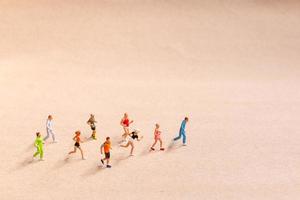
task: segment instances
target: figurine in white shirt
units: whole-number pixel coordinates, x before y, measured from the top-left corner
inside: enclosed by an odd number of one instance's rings
[[[52,115],[49,115],[46,122],[46,130],[47,134],[45,138],[44,139],[45,142],[49,137],[51,133],[52,138],[54,143],[56,143],[55,136],[53,131],[52,120],[53,119]]]

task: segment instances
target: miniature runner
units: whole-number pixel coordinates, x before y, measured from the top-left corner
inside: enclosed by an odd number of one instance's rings
[[[104,148],[105,158],[103,159],[101,159],[101,162],[104,166],[104,162],[106,159],[106,166],[107,168],[111,168],[111,165],[109,165],[110,157],[110,150],[112,149],[111,146],[110,137],[106,137],[106,141],[102,144],[100,150],[101,148],[101,154],[103,154],[103,150]]]
[[[182,136],[183,138],[183,145],[186,146],[186,135],[185,130],[186,124],[189,120],[188,117],[185,117],[181,124],[179,132],[179,136],[174,138],[173,141],[175,141],[181,138]]]
[[[55,136],[53,130],[53,126],[52,122],[53,118],[52,115],[49,115],[46,122],[46,132],[47,134],[45,138],[44,139],[45,142],[49,137],[51,134],[53,142],[54,143],[58,142],[55,140]]]
[[[95,140],[97,139],[96,136],[96,127],[95,123],[97,123],[97,120],[96,122],[95,118],[93,114],[90,114],[90,117],[88,121],[87,122],[88,125],[90,125],[92,132],[91,138]]]
[[[137,135],[139,134],[139,131],[137,130],[135,130],[128,135],[126,137],[128,136],[128,140],[126,145],[120,145],[120,147],[128,148],[126,147],[131,146],[130,156],[133,156],[134,144],[134,142],[135,138],[138,142],[139,141],[144,137],[142,136]]]
[[[76,153],[76,150],[79,149],[81,153],[82,159],[83,160],[85,160],[83,153],[83,151],[80,146],[80,143],[82,143],[82,140],[80,138],[81,133],[80,131],[76,131],[75,133],[75,137],[74,135],[73,139],[75,142],[74,146],[74,150],[68,153],[68,155],[75,153]]]
[[[159,124],[154,125],[156,126],[154,133],[154,140],[155,140],[153,144],[150,149],[150,151],[154,151],[155,150],[154,147],[156,144],[158,140],[160,143],[160,150],[163,151],[164,151],[164,148],[162,146],[161,131],[159,130],[160,126]]]
[[[34,153],[33,158],[33,159],[38,155],[40,155],[40,161],[44,161],[43,156],[44,155],[43,148],[44,141],[43,140],[41,137],[41,136],[40,132],[37,132],[36,135],[36,139],[34,143],[34,145],[37,149],[36,153]]]
[[[124,113],[124,115],[120,122],[120,124],[123,128],[124,132],[122,136],[122,140],[119,143],[125,142],[126,140],[127,135],[129,135],[130,134],[129,127],[132,122],[133,124],[133,120],[130,121],[129,117],[128,119],[128,114],[126,113]]]

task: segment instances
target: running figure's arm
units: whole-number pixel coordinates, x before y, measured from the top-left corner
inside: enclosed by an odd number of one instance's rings
[[[124,127],[125,125],[123,123],[123,117],[120,122],[120,125]]]
[[[50,119],[49,121],[48,119],[46,125],[47,129],[52,130],[51,123]]]
[[[184,121],[182,121],[180,128],[180,129],[185,130],[186,123],[185,119]]]
[[[134,122],[132,119],[129,123],[130,123],[130,124]]]
[[[97,123],[97,121],[93,121],[89,119],[87,122],[88,125],[90,125],[94,123]]]
[[[92,119],[90,118],[87,122],[88,125],[91,125],[92,123]]]

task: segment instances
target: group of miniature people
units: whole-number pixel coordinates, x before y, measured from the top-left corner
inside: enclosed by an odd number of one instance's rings
[[[120,147],[126,148],[130,146],[131,148],[130,152],[130,156],[133,156],[134,144],[134,140],[140,141],[144,137],[139,135],[140,130],[134,129],[131,132],[129,128],[133,121],[134,120],[130,120],[126,112],[120,122],[120,124],[123,128],[124,132],[122,135],[122,139],[119,143]],[[51,135],[54,143],[56,143],[55,135],[53,131],[52,121],[53,119],[52,115],[49,115],[46,122],[46,131],[47,135],[42,139],[40,132],[36,132],[36,139],[34,144],[37,149],[33,156],[33,159],[39,155],[42,162],[43,160],[43,154],[44,156],[43,147],[44,141],[46,141],[49,137]],[[106,167],[111,169],[110,160],[110,156],[111,144],[110,137],[106,137],[105,142],[100,146],[100,151],[102,155],[104,150],[105,157],[101,160],[102,165],[104,165],[104,161],[106,161]],[[69,159],[69,155],[75,153],[79,149],[82,159],[85,160],[84,154],[82,149],[80,145],[83,141],[81,138],[81,131],[76,131],[73,139],[75,142],[74,146],[74,150],[69,152],[67,159]],[[163,144],[161,137],[160,125],[155,123],[154,138],[154,142],[149,151],[155,151],[155,146],[159,141],[160,147],[160,151],[164,151]],[[181,124],[178,136],[173,139],[173,141],[180,140],[178,139],[183,138],[183,145],[186,146],[186,136],[185,131],[186,123],[189,121],[188,117],[185,117]],[[93,114],[91,114],[89,119],[87,123],[90,127],[92,131],[90,138],[97,141],[96,132],[96,127],[95,123],[97,123]]]

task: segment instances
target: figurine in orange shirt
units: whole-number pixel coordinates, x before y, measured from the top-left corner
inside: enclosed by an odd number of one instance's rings
[[[106,166],[107,168],[111,168],[111,165],[109,165],[110,157],[110,150],[112,149],[111,146],[110,137],[106,137],[106,141],[102,144],[100,150],[101,150],[101,154],[103,154],[103,151],[104,149],[105,157],[104,159],[101,159],[101,162],[104,166],[104,162],[106,159]]]
[[[74,146],[74,150],[69,152],[68,154],[70,155],[71,154],[76,153],[76,150],[79,149],[81,153],[82,159],[83,160],[85,160],[83,153],[83,151],[80,146],[80,143],[82,143],[82,140],[80,138],[81,133],[80,131],[76,131],[75,133],[75,137],[74,135],[73,139],[75,142]]]

